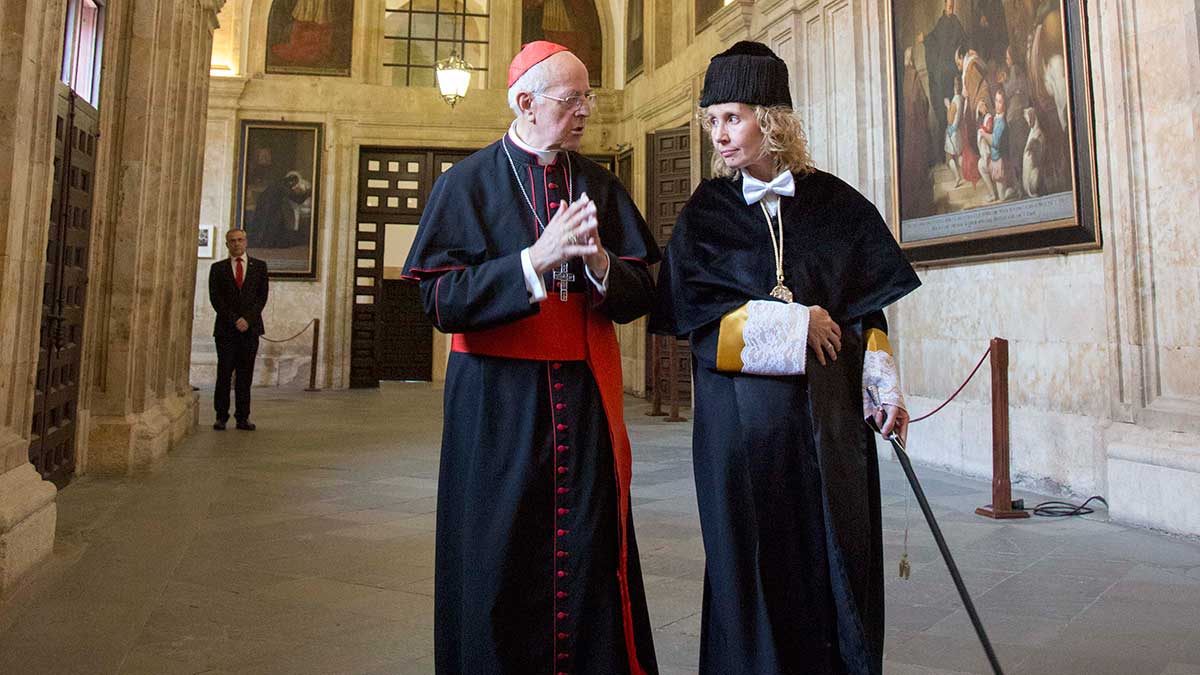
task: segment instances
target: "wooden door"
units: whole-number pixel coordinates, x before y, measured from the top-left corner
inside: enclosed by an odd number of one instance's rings
[[[664,248],[669,241],[679,213],[692,193],[689,126],[650,133],[647,138],[648,155],[647,160],[647,223],[659,246]],[[680,402],[684,405],[691,405],[691,372],[690,351],[686,339],[673,340],[648,334],[646,349],[646,391],[649,398],[658,386],[673,386]],[[675,360],[675,380],[670,384],[671,358]],[[664,390],[663,400],[669,400],[669,390]],[[658,354],[658,370],[655,369],[654,354]],[[656,371],[659,375],[658,382],[654,382]],[[652,273],[657,276],[657,268]]]
[[[377,387],[381,380],[409,380],[428,381],[432,379],[433,327],[423,311],[418,285],[399,279],[399,268],[403,263],[403,251],[387,252],[389,237],[394,247],[415,232],[434,181],[469,152],[420,149],[366,148],[361,151],[355,249],[354,306],[352,322],[350,387]]]
[[[42,476],[61,484],[74,473],[81,350],[86,293],[88,256],[99,116],[97,110],[60,82],[56,109],[54,187],[48,227],[47,260],[45,269],[39,351],[35,387],[29,459]]]

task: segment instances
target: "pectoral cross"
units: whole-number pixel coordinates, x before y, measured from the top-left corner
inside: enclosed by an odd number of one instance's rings
[[[559,288],[559,296],[561,302],[567,302],[569,298],[568,282],[574,281],[576,277],[568,272],[568,262],[564,261],[560,266],[560,268],[553,273],[553,278],[558,282]]]

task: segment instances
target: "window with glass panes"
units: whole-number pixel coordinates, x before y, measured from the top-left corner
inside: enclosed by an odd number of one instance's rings
[[[435,86],[435,63],[456,53],[471,64],[473,73],[472,82],[475,87],[487,87],[489,0],[386,0],[384,62],[388,81],[397,86]]]
[[[61,80],[80,96],[94,107],[99,107],[99,93],[105,8],[104,0],[67,0]]]

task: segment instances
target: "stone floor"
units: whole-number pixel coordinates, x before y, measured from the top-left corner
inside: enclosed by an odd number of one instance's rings
[[[377,391],[307,393],[256,391],[256,433],[213,432],[203,426],[152,474],[130,479],[80,478],[58,496],[59,528],[55,558],[0,609],[0,673],[147,673],[432,673],[432,561],[441,392],[426,385],[392,385]],[[1103,513],[1086,518],[993,522],[971,513],[987,496],[987,484],[919,467],[940,521],[1008,674],[1200,674],[1200,543],[1104,522]],[[635,514],[659,661],[664,673],[695,673],[703,560],[689,456],[690,426],[643,416],[644,402],[628,400],[635,454]],[[904,537],[907,485],[896,463],[882,466],[888,584],[886,671],[899,674],[987,673],[987,664],[915,503],[910,504],[912,579],[900,581],[894,573]]]

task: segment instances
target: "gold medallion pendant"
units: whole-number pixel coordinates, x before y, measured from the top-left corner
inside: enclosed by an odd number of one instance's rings
[[[777,238],[773,227],[770,214],[763,203],[759,202],[760,207],[767,222],[774,253],[777,283],[770,293],[770,296],[786,303],[792,303],[794,295],[784,283],[783,250],[783,240],[782,205],[777,212],[778,232]]]

